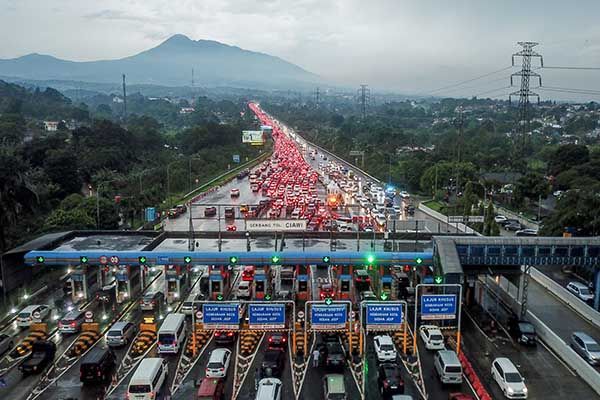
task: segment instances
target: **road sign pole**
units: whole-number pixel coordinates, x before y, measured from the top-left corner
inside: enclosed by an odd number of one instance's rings
[[[405,311],[403,325],[404,325],[403,334],[403,352],[406,356],[407,352],[407,328],[408,322],[407,324],[408,310],[408,303],[405,302],[404,305],[404,313]]]

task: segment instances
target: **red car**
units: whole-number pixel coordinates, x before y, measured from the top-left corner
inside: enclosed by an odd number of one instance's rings
[[[237,227],[236,226],[232,224],[233,225],[228,225],[227,227],[227,231],[236,231],[237,229]]]
[[[330,298],[333,299],[335,298],[335,294],[334,290],[333,285],[329,284],[325,284],[321,286],[320,293],[320,299],[323,300],[326,298]]]
[[[472,396],[468,394],[462,393],[450,393],[448,399],[451,400],[474,400],[476,399]]]

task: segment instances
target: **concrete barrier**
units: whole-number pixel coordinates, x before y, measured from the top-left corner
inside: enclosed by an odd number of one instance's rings
[[[422,212],[439,221],[443,222],[456,229],[463,233],[473,234],[479,236],[483,235],[474,230],[466,225],[462,223],[457,223],[459,224],[454,223],[450,224],[447,216],[428,207],[421,202],[417,208]]]
[[[570,307],[582,317],[600,329],[600,313],[595,310],[549,277],[531,266],[530,275],[533,279],[547,290],[551,292],[556,296],[564,303]]]
[[[538,337],[541,340],[559,357],[571,368],[595,391],[600,395],[600,374],[587,362],[582,358],[563,340],[557,335],[534,314],[530,311],[527,311],[527,319],[535,326]],[[520,304],[512,292],[517,292],[516,287],[502,276],[499,286],[491,277],[487,277],[486,283],[489,285],[496,285],[503,289],[499,293],[504,301],[512,308],[514,312],[518,313],[520,309]],[[515,290],[510,290],[512,286]]]

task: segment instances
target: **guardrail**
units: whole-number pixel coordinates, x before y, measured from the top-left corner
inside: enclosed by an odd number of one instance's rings
[[[531,267],[530,270],[530,275],[533,279],[547,290],[550,291],[564,303],[570,307],[583,318],[599,328],[600,328],[600,313],[572,294],[563,287],[547,276],[535,268]]]
[[[600,374],[588,363],[582,358],[561,338],[557,335],[534,314],[528,310],[527,313],[527,319],[535,326],[538,337],[541,340],[559,357],[566,363],[595,391],[600,395]],[[502,277],[499,285],[495,280],[487,277],[485,282],[489,285],[495,285],[501,288],[503,291],[498,293],[506,303],[510,305],[513,310],[518,313],[520,309],[520,304],[514,296],[518,291],[514,285],[506,280],[506,278]],[[516,290],[514,295],[510,289],[511,285]]]
[[[464,233],[471,234],[479,236],[483,236],[482,234],[474,230],[466,225],[462,223],[449,223],[447,216],[428,207],[422,203],[419,203],[418,208],[419,210],[433,218],[445,223],[452,227],[452,225],[456,229]]]

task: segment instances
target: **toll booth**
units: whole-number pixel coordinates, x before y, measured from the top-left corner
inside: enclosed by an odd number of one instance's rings
[[[338,292],[338,298],[346,300],[351,299],[352,287],[352,276],[347,274],[342,274],[344,275],[339,275],[337,284]]]
[[[380,278],[379,283],[379,289],[378,291],[380,296],[385,293],[387,296],[387,298],[390,298],[392,291],[392,284],[393,280],[391,275],[385,275]]]
[[[100,273],[97,267],[82,265],[71,272],[72,298],[73,303],[83,302],[91,300],[100,287]]]
[[[115,274],[117,286],[117,303],[123,303],[138,296],[141,292],[141,271],[140,267],[125,265],[119,265]]]
[[[254,278],[254,299],[258,300],[262,300],[265,298],[265,294],[270,293],[269,280],[270,275],[265,274],[258,271],[257,272]]]
[[[297,279],[295,281],[295,290],[297,300],[302,300],[306,301],[310,300],[310,292],[308,275],[297,275]]]
[[[210,299],[216,300],[219,295],[225,298],[229,295],[230,289],[230,272],[219,269],[215,269],[210,271],[209,280],[209,295]]]
[[[189,288],[190,276],[187,266],[175,265],[165,265],[165,288],[166,300],[168,304],[178,301],[184,297],[187,290]]]

